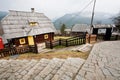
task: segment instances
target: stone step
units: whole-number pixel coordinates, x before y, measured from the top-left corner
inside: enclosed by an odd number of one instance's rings
[[[57,72],[52,79],[53,80],[74,80],[74,79],[79,71],[79,70],[82,66],[85,61],[84,59],[76,58],[68,58],[63,65]]]
[[[85,60],[78,58],[74,58],[62,59],[54,58],[51,60],[46,59],[36,60],[0,60],[0,80],[52,80],[50,79],[54,80],[58,80],[65,79],[63,80],[70,79],[68,80],[75,79],[76,75],[81,67]]]
[[[2,60],[4,59],[0,60],[0,75],[4,73],[2,72],[5,72],[10,66],[9,64],[8,66],[9,62],[8,60]]]
[[[34,67],[30,69],[26,75],[24,76],[23,77],[21,80],[31,80],[29,79],[33,80],[33,78],[37,75],[47,66],[50,61],[49,59],[41,59]]]
[[[35,60],[31,60],[30,62],[18,70],[14,73],[15,76],[15,80],[16,80],[16,79],[21,80],[22,77],[28,73],[30,69],[34,67],[37,63],[39,61]]]
[[[63,64],[65,60],[63,59],[53,58],[55,59],[52,59],[48,65],[33,79],[36,80],[51,80],[52,78],[60,68]]]
[[[41,49],[39,50],[38,48],[38,52],[41,53],[45,53],[53,51],[54,50],[48,49]]]
[[[1,60],[0,61],[4,61],[1,63],[0,63],[2,66],[2,68],[0,68],[1,69],[0,72],[1,73],[0,76],[0,80],[2,79],[6,79],[11,75],[13,75],[11,73],[17,72],[14,70],[18,69],[19,70],[18,68],[22,68],[21,67],[25,65],[23,64],[25,64],[29,61],[27,60],[21,60],[23,61],[19,60],[3,60],[5,61]],[[3,64],[5,65],[2,65]]]

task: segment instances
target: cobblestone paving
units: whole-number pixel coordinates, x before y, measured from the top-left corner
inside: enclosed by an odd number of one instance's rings
[[[58,71],[52,79],[53,80],[73,80],[77,74],[82,65],[85,60],[78,58],[68,58],[63,65]]]
[[[50,80],[56,73],[62,65],[64,62],[64,60],[62,59],[53,58],[55,59],[51,60],[49,64],[33,79],[38,80]]]
[[[94,46],[89,56],[84,65],[83,65],[75,79],[76,80],[120,80],[120,41],[112,41],[114,42],[110,41],[112,42],[104,42],[96,44]]]
[[[0,80],[120,80],[120,45],[120,41],[113,41],[109,42],[104,42],[95,44],[87,60],[86,61],[83,59],[78,58],[74,58],[62,59],[54,58],[51,60],[47,59],[35,60],[0,60]]]
[[[78,58],[73,58],[63,59],[53,58],[52,60],[44,59],[38,60],[40,61],[36,60],[0,60],[0,80],[51,80],[57,73],[61,75],[59,76],[63,75],[63,79],[67,79],[67,77],[72,76],[69,78],[75,77],[75,76],[79,70],[80,66],[81,67],[85,60]],[[62,75],[60,71],[62,70]],[[58,79],[53,79],[56,80]]]

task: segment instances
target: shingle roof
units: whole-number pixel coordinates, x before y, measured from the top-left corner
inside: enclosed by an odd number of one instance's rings
[[[0,36],[0,39],[1,37],[4,44],[8,43],[6,39],[5,40],[4,35]]]
[[[53,29],[49,27],[47,28],[39,28],[41,29],[37,28],[39,29],[34,29],[32,28],[28,34],[28,36],[41,34],[53,32]],[[47,31],[46,32],[46,30],[47,30]]]
[[[65,29],[66,32],[70,32],[72,30],[70,29]]]
[[[5,38],[8,39],[13,38],[26,36],[31,35],[31,36],[34,35],[42,34],[51,32],[55,32],[56,30],[53,24],[50,19],[43,14],[44,13],[33,12],[17,11],[10,10],[9,14],[4,18],[3,18],[1,22],[2,22],[2,25],[4,33]],[[31,22],[36,22],[39,24],[35,26],[30,26],[29,22],[30,23]]]
[[[87,32],[85,31],[89,32],[90,30],[90,26],[86,24],[75,24],[75,26],[73,26],[72,31],[73,32]]]
[[[115,25],[105,24],[97,24],[92,26],[95,28],[100,28],[98,29],[102,28],[100,29],[106,28],[110,28],[115,27]]]

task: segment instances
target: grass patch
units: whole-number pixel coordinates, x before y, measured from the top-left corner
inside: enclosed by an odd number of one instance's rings
[[[78,58],[80,58],[87,59],[87,58],[89,54],[89,52],[83,53],[84,52],[80,52],[66,51],[58,51],[60,52],[55,52],[41,53],[37,54],[33,53],[29,53],[21,54],[16,58],[19,59],[29,59],[27,60],[36,59],[38,60],[44,58],[48,59],[57,58],[65,59],[69,57]],[[7,58],[3,58],[6,59],[10,59],[10,57],[5,57]]]
[[[59,40],[60,38],[63,39],[67,39],[72,37],[60,36],[56,36],[55,35],[54,40]]]
[[[65,48],[65,46],[59,45],[61,46],[56,46],[53,48],[57,49],[61,48]]]

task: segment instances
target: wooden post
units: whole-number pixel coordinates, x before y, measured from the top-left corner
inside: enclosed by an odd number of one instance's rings
[[[97,40],[97,36],[99,35],[96,35],[96,42]]]
[[[52,41],[50,39],[50,48],[53,49]]]
[[[87,32],[86,32],[84,37],[84,41],[85,43],[83,44],[86,44],[86,36]]]
[[[115,38],[115,40],[118,40],[118,33]]]
[[[85,44],[85,37],[83,37],[83,44]]]
[[[104,40],[110,40],[112,34],[111,30],[113,29],[111,28],[107,28],[106,33],[104,37]]]
[[[79,39],[78,44],[80,45],[81,40],[79,36]]]
[[[38,53],[38,48],[36,42],[35,45],[35,53]]]
[[[88,38],[89,44],[91,39],[91,34],[89,34],[89,40]]]
[[[96,2],[96,0],[94,0],[94,3],[93,8],[91,21],[90,28],[90,33],[89,38],[89,42],[90,44],[90,39],[93,26],[94,13]]]
[[[66,47],[68,47],[68,42],[66,38]]]
[[[33,36],[34,42],[34,44],[35,48],[34,46],[35,50],[34,49],[35,53],[38,53],[38,49],[36,41],[36,36]]]
[[[78,41],[79,43],[79,38],[77,38],[77,45],[79,44]]]
[[[61,37],[59,40],[59,45],[61,45]]]

